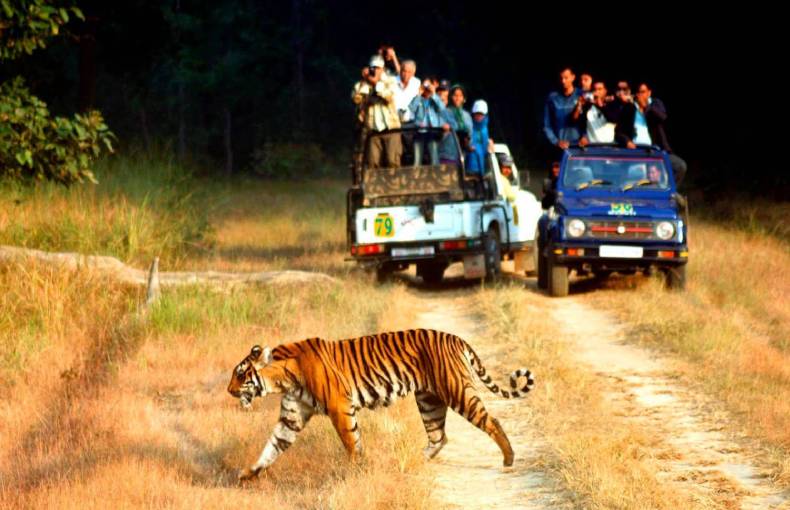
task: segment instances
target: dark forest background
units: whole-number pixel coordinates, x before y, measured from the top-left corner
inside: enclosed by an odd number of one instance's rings
[[[367,59],[381,43],[393,44],[400,58],[415,58],[419,76],[434,75],[465,85],[470,100],[484,97],[490,105],[492,136],[513,146],[520,159],[534,168],[542,166],[545,150],[540,129],[545,95],[556,87],[558,70],[566,64],[604,79],[611,91],[616,80],[647,81],[667,106],[670,115],[669,136],[675,151],[689,162],[690,185],[706,191],[748,191],[786,199],[789,181],[784,166],[764,163],[767,144],[781,145],[781,134],[766,126],[773,106],[784,102],[762,86],[773,70],[759,62],[775,46],[760,43],[760,26],[745,13],[717,12],[719,17],[651,8],[641,11],[623,10],[623,6],[544,6],[552,11],[530,13],[531,5],[470,2],[430,2],[418,3],[293,0],[272,1],[232,0],[97,1],[78,1],[87,20],[68,23],[66,36],[54,39],[47,49],[0,67],[0,80],[21,74],[55,114],[98,107],[117,136],[120,150],[158,150],[199,164],[205,172],[231,174],[254,171],[265,173],[266,163],[297,153],[309,154],[306,165],[321,164],[343,175],[350,150],[352,107],[349,93]],[[289,169],[304,175],[316,175],[315,168]]]

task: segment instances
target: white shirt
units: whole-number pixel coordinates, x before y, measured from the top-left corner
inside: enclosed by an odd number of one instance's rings
[[[594,105],[587,111],[587,131],[586,135],[590,143],[613,143],[615,136],[615,124],[608,121],[600,109]]]
[[[652,145],[652,141],[649,132],[645,116],[643,112],[635,105],[636,112],[635,113],[635,137],[632,142],[637,145]]]
[[[399,74],[396,81],[395,92],[395,107],[401,116],[401,120],[405,122],[411,120],[411,115],[409,110],[409,106],[413,98],[419,94],[420,85],[420,81],[416,76],[412,76],[407,84],[404,86]]]

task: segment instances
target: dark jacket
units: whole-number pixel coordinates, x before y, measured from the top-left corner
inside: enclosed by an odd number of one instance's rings
[[[651,140],[653,144],[670,153],[672,152],[665,130],[664,124],[667,118],[666,110],[662,101],[654,97],[645,112],[645,116]],[[634,123],[636,112],[636,103],[629,103],[623,107],[618,118],[615,130],[615,139],[617,143],[624,145],[636,136]]]
[[[604,103],[603,107],[599,107],[591,102],[586,102],[582,108],[582,112],[577,121],[579,131],[582,137],[587,135],[587,126],[588,122],[587,117],[588,113],[593,107],[599,109],[608,122],[617,124],[620,111],[620,107],[614,102]]]

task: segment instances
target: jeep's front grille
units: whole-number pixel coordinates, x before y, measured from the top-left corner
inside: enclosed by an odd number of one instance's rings
[[[590,220],[586,222],[586,237],[597,239],[647,240],[653,240],[658,239],[655,233],[655,226],[654,222],[634,221],[610,220]]]

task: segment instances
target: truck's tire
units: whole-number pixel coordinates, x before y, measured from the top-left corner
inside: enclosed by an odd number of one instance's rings
[[[418,263],[417,270],[418,275],[421,276],[424,282],[429,285],[438,285],[442,281],[444,272],[448,266],[446,263],[437,261],[432,261],[428,262]]]
[[[569,271],[567,267],[557,264],[552,260],[550,258],[548,266],[549,292],[552,297],[564,297],[568,295],[569,291]]]
[[[613,271],[606,269],[601,269],[597,270],[593,270],[594,275],[595,279],[600,280],[604,280],[608,279],[611,275]]]
[[[382,284],[387,282],[392,278],[393,268],[387,264],[383,264],[376,267],[376,283]]]
[[[539,253],[538,248],[539,246],[538,241],[539,233],[539,229],[536,228],[531,248],[532,252],[532,268],[524,270],[527,277],[532,277],[537,275],[538,269],[538,261]]]
[[[483,240],[484,246],[484,254],[486,275],[485,279],[489,282],[495,282],[501,277],[501,260],[502,256],[500,242],[496,229],[490,228],[486,233]]]
[[[537,278],[537,285],[539,289],[548,289],[548,261],[543,252],[544,248],[543,244],[538,237],[536,241],[536,246],[535,250],[536,252]]]
[[[671,290],[680,291],[685,290],[686,280],[686,264],[664,269],[666,277],[665,281],[667,289]]]

